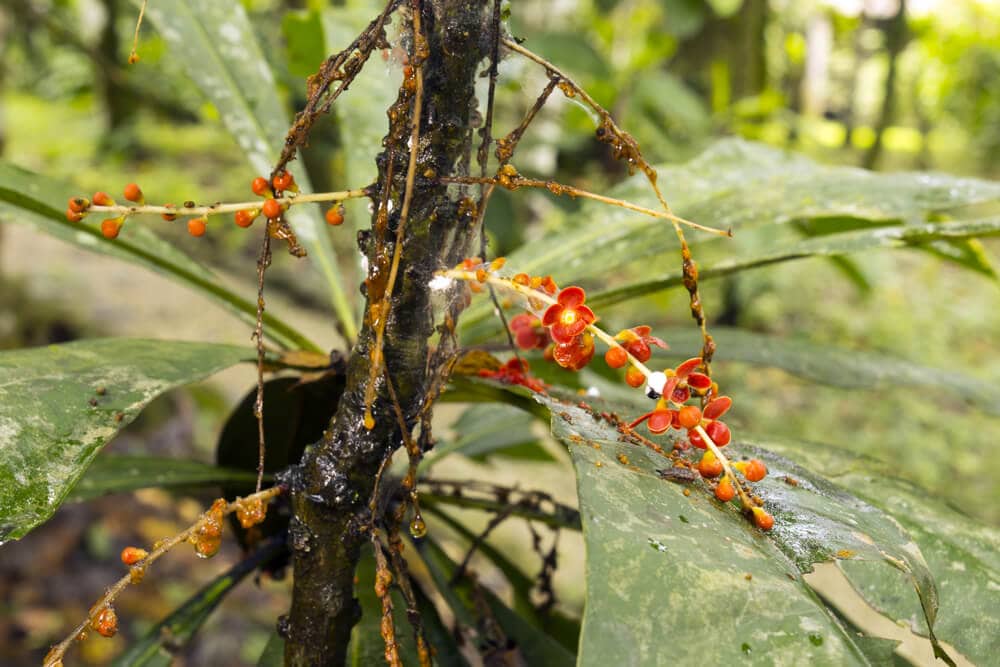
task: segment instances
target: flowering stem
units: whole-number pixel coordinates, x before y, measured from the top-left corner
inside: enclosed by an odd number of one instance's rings
[[[695,430],[720,462],[726,474],[736,489],[740,498],[741,504],[744,510],[750,510],[753,506],[753,504],[743,488],[739,480],[735,474],[727,457],[726,457],[701,425],[697,425]]]
[[[61,665],[63,656],[72,644],[87,628],[98,614],[107,607],[131,584],[141,581],[149,566],[177,545],[187,540],[198,528],[207,516],[207,512],[200,516],[198,520],[179,533],[161,542],[143,559],[129,568],[129,573],[121,578],[105,592],[101,599],[91,607],[87,617],[82,621],[59,643],[53,646],[43,661],[43,667],[55,667]],[[282,493],[285,489],[278,485],[226,504],[223,515],[231,514],[249,502],[259,501],[265,504]]]
[[[223,204],[219,203],[207,206],[163,206],[141,205],[120,205],[106,206],[92,205],[87,208],[87,212],[107,212],[127,215],[148,214],[157,214],[203,216],[236,212],[242,210],[259,209],[262,201],[253,201]],[[368,188],[350,190],[334,192],[303,194],[290,194],[276,199],[280,204],[291,206],[299,204],[323,202],[339,202],[344,200],[369,196]]]
[[[531,299],[535,299],[549,305],[553,305],[559,303],[556,299],[545,293],[527,286],[499,276],[487,275],[485,282],[489,284],[496,285],[519,293]],[[630,363],[634,366],[648,379],[653,373],[644,363],[639,360],[609,334],[593,324],[587,324],[587,330],[609,347],[622,349],[626,354]],[[439,271],[439,276],[471,282],[480,282],[475,272],[466,271],[458,269]]]

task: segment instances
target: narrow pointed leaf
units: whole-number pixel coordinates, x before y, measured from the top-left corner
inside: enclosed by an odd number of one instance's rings
[[[172,388],[197,381],[252,356],[247,348],[223,345],[132,339],[97,339],[0,353],[0,498],[0,542],[21,537],[53,514],[102,448],[121,428],[130,423],[151,400]]]
[[[150,456],[106,454],[97,458],[69,494],[68,500],[80,501],[108,494],[127,492],[148,487],[171,488],[184,488],[214,486],[234,482],[255,483],[257,474],[242,470],[222,467],[197,461]]]

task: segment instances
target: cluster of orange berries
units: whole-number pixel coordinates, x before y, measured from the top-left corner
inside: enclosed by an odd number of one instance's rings
[[[279,201],[286,192],[298,193],[299,189],[292,174],[286,171],[280,171],[270,181],[263,177],[256,177],[251,184],[251,189],[256,195],[267,198],[261,206],[241,209],[234,212],[234,221],[237,226],[248,229],[261,214],[271,221],[278,220],[289,207],[289,202]],[[138,206],[116,217],[104,219],[100,227],[102,235],[109,239],[116,239],[129,215],[143,212],[138,208],[146,203],[141,187],[131,182],[124,189],[124,198]],[[79,196],[70,198],[66,212],[67,219],[73,222],[81,222],[93,206],[114,207],[117,202],[105,192],[97,191],[90,199]],[[207,232],[207,215],[198,215],[187,220],[187,229],[192,236],[201,237]],[[336,202],[324,215],[327,223],[336,227],[344,222],[344,207]],[[169,203],[161,207],[169,210],[160,214],[165,221],[173,221],[186,210],[195,207],[192,201],[179,208]]]
[[[721,501],[728,502],[736,498],[738,481],[725,474],[725,467],[703,438],[704,433],[718,449],[727,446],[732,440],[731,430],[721,419],[734,403],[730,397],[720,395],[718,385],[701,369],[705,366],[701,357],[690,358],[673,368],[652,372],[644,365],[652,356],[652,347],[668,348],[664,340],[652,335],[650,326],[640,325],[617,332],[610,344],[603,358],[610,368],[617,369],[626,367],[625,382],[636,389],[644,384],[646,396],[656,401],[655,408],[628,425],[633,429],[644,423],[652,435],[661,435],[672,429],[686,432],[686,439],[678,441],[674,448],[681,449],[695,448],[706,450],[696,468],[707,483],[722,476],[714,486],[714,494]],[[550,276],[532,276],[522,273],[512,277],[509,282],[539,292],[538,296],[527,295],[530,311],[514,316],[508,324],[516,346],[525,350],[542,349],[545,357],[570,370],[581,370],[594,358],[594,338],[596,315],[586,304],[586,293],[580,286],[569,286],[560,290]],[[545,385],[529,375],[527,362],[514,358],[496,370],[480,370],[480,375],[543,392]],[[767,474],[766,464],[757,459],[733,463],[732,467],[749,482],[760,482]],[[457,268],[476,273],[477,282],[484,283],[494,266],[484,267],[480,258],[469,258]],[[761,507],[751,507],[752,517],[759,529],[768,530],[773,526],[774,518]]]

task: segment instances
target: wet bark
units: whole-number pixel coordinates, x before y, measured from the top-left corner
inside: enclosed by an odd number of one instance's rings
[[[348,363],[346,388],[328,431],[289,475],[294,513],[290,534],[294,563],[293,608],[281,628],[286,636],[286,665],[343,665],[351,630],[361,614],[354,596],[354,575],[361,548],[368,540],[368,503],[380,462],[402,445],[402,434],[384,378],[390,376],[407,428],[412,428],[444,360],[432,354],[431,339],[437,332],[429,283],[435,270],[458,263],[475,244],[474,212],[458,190],[442,185],[435,177],[457,175],[474,134],[470,122],[475,109],[475,84],[479,66],[489,54],[489,0],[424,0],[421,20],[429,51],[423,67],[424,87],[418,160],[412,202],[403,233],[401,263],[390,303],[383,344],[386,373],[379,375],[373,408],[374,428],[364,426],[365,401],[377,324],[369,314]],[[414,91],[402,88],[396,104],[389,110],[390,132],[378,160],[379,174],[377,202],[387,195],[391,213],[381,220],[376,206],[371,230],[362,234],[361,245],[371,267],[365,284],[368,314],[384,294],[405,190]],[[394,20],[410,23],[405,11]]]

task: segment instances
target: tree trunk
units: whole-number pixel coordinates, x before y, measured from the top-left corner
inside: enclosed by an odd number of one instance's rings
[[[897,12],[884,23],[883,31],[885,36],[888,64],[882,105],[876,125],[874,142],[865,153],[862,162],[862,166],[867,169],[874,169],[882,153],[884,133],[894,119],[897,96],[895,92],[898,64],[898,57],[905,47],[909,38],[906,20],[906,0],[900,0]]]
[[[380,463],[402,444],[402,433],[384,377],[390,377],[408,430],[412,427],[425,404],[431,383],[442,371],[441,355],[432,355],[430,339],[436,332],[429,283],[435,270],[456,264],[473,248],[475,212],[463,196],[434,178],[454,175],[473,138],[469,120],[475,107],[475,85],[478,65],[491,53],[489,0],[424,0],[420,19],[429,50],[423,65],[423,96],[419,148],[413,196],[402,239],[402,253],[384,333],[384,374],[379,374],[373,407],[374,427],[364,426],[365,398],[376,340],[378,307],[384,294],[405,190],[414,92],[401,88],[397,103],[389,110],[390,128],[385,150],[377,159],[379,175],[376,203],[385,195],[391,204],[387,220],[373,213],[371,234],[362,245],[371,266],[365,284],[368,314],[348,364],[345,392],[327,432],[289,476],[294,514],[289,535],[294,559],[294,583],[291,613],[281,626],[286,636],[286,665],[343,665],[351,629],[361,613],[353,594],[353,581],[361,547],[368,539],[368,503]],[[445,330],[438,345],[448,345]]]

